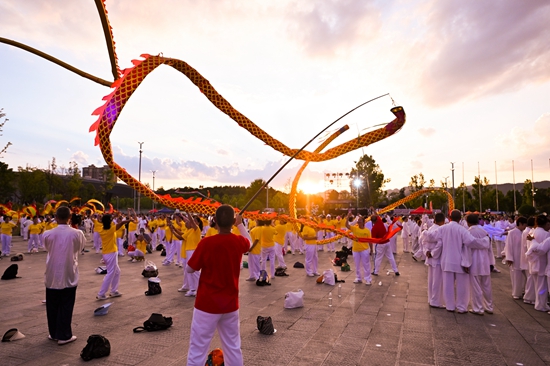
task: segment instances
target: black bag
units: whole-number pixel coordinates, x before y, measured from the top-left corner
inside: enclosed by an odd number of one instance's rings
[[[270,317],[266,317],[258,316],[257,319],[257,327],[260,333],[267,335],[271,335],[274,334],[275,330],[272,322],[272,318]]]
[[[123,244],[123,248],[127,250],[128,248],[128,241],[126,240],[124,240]]]
[[[22,253],[18,253],[18,254],[11,256],[10,260],[13,262],[14,261],[22,261],[24,259],[24,255]]]
[[[286,273],[286,269],[282,267],[277,267],[275,271],[275,276],[290,276]]]
[[[162,288],[161,290],[160,282],[148,280],[148,290],[144,292],[146,296],[150,296],[157,295],[162,293]]]
[[[1,278],[3,280],[8,280],[17,278],[18,266],[17,264],[11,264],[4,272],[4,273]]]
[[[166,256],[166,250],[164,247],[161,252],[160,256]]]
[[[133,333],[142,332],[146,330],[149,331],[167,330],[173,323],[171,317],[165,317],[157,313],[153,313],[148,320],[144,322],[142,327],[137,327],[133,329]]]
[[[154,277],[158,277],[158,269],[153,269],[155,270],[149,269],[144,269],[142,272],[142,276],[148,278]]]
[[[158,244],[155,249],[157,251],[162,251],[164,249],[164,245],[162,244]]]
[[[103,336],[95,334],[90,336],[89,337],[86,345],[80,354],[81,358],[86,361],[93,360],[91,359],[104,357],[110,355],[110,351],[111,349],[109,340]]]
[[[258,286],[269,286],[271,285],[268,274],[267,273],[265,270],[261,270],[259,274],[259,278],[257,279],[256,284]]]
[[[292,266],[295,268],[304,268],[304,264],[300,262],[294,262],[296,263]]]

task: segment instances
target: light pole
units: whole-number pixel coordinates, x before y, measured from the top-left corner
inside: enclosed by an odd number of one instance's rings
[[[140,183],[141,181],[141,171],[142,153],[142,145],[145,143],[143,142],[138,142],[139,146],[140,144],[139,157],[139,168],[138,179]],[[139,191],[138,192],[137,208],[137,212],[141,212],[140,203],[140,199],[141,195]]]
[[[454,162],[451,162],[452,168],[451,167],[452,175],[452,194],[453,202],[455,199],[455,190],[454,173],[455,169],[454,168]]]
[[[445,180],[445,190],[448,191],[448,186],[447,181],[449,177],[448,175],[447,177],[443,177]]]
[[[152,174],[153,182],[152,187],[153,193],[155,190],[155,174],[157,170],[151,170]],[[154,213],[155,206],[155,202],[153,199],[152,204],[152,209]]]
[[[356,215],[358,215],[359,197],[359,188],[361,185],[361,180],[358,178],[356,178],[353,183],[356,188],[357,203],[356,204]]]
[[[266,210],[269,206],[269,203],[268,205],[269,199],[268,193],[269,191],[268,192],[268,188],[269,190],[268,185],[266,185]]]

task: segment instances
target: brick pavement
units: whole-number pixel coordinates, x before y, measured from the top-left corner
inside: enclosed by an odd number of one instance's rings
[[[508,269],[498,262],[501,273],[492,275],[495,309],[494,315],[477,316],[470,314],[462,315],[428,307],[426,295],[426,268],[406,254],[398,254],[396,258],[402,276],[386,275],[389,264],[384,260],[384,269],[371,286],[353,284],[354,272],[337,272],[339,278],[347,280],[342,286],[342,297],[338,299],[336,287],[316,284],[314,278],[306,277],[304,270],[291,268],[295,261],[305,262],[304,255],[286,255],[289,277],[276,277],[271,287],[258,287],[252,282],[246,282],[247,270],[242,270],[240,288],[242,350],[247,365],[550,365],[550,314],[535,311],[533,307],[512,299]],[[193,301],[177,291],[182,282],[182,268],[159,266],[163,294],[146,298],[147,280],[141,276],[142,264],[128,262],[126,256],[119,261],[122,272],[120,291],[125,295],[114,300],[107,316],[93,317],[93,310],[103,303],[94,299],[104,276],[95,274],[94,269],[99,263],[100,255],[90,252],[80,257],[80,281],[73,320],[73,333],[79,337],[76,342],[62,346],[48,340],[44,300],[43,275],[46,253],[26,255],[24,262],[19,262],[19,279],[0,282],[0,333],[16,326],[25,335],[26,339],[0,344],[0,365],[68,365],[85,364],[78,356],[90,334],[102,334],[111,341],[112,351],[109,357],[88,362],[94,365],[185,365],[189,338]],[[153,311],[173,317],[174,325],[167,331],[134,334],[131,329],[142,324]],[[305,293],[305,308],[283,309],[284,293],[301,288]],[[260,335],[256,329],[255,319],[259,315],[272,317],[277,333],[272,336]],[[331,268],[331,255],[320,252],[320,270]],[[26,243],[16,237],[13,252],[26,250]],[[157,252],[146,257],[160,265],[161,259]],[[0,263],[1,273],[11,262],[4,258]],[[333,307],[328,307],[328,295],[331,290],[333,294]],[[211,348],[221,346],[216,334]]]

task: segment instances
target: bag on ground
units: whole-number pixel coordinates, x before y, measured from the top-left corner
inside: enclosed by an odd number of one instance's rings
[[[142,272],[142,276],[147,278],[154,277],[158,277],[158,270],[153,261],[147,260],[144,265],[144,269]]]
[[[146,331],[154,331],[165,330],[172,326],[173,322],[171,317],[164,317],[162,314],[154,313],[143,323],[143,326],[137,327],[133,329],[134,333]]]
[[[14,255],[9,259],[12,261],[23,261],[24,257],[25,256],[21,253],[18,253]]]
[[[162,290],[160,284],[161,280],[157,277],[152,277],[148,279],[148,290],[144,292],[146,296],[150,296],[157,295],[162,293]]]
[[[332,269],[328,269],[323,272],[323,282],[328,285],[334,286],[335,284],[335,277],[334,272]]]
[[[343,272],[351,271],[350,270],[350,265],[348,263],[344,263],[343,265],[342,263],[341,270]]]
[[[86,361],[93,360],[91,359],[104,357],[109,355],[111,350],[110,343],[107,338],[101,335],[95,334],[89,336],[86,345],[80,354],[81,358]]]
[[[17,278],[18,266],[17,264],[12,264],[5,270],[1,278],[3,280],[8,280]]]
[[[224,361],[223,352],[220,348],[216,348],[209,353],[205,366],[224,366]]]
[[[300,262],[295,262],[295,265],[294,263],[293,268],[304,268],[304,264]]]
[[[275,270],[275,276],[289,276],[286,272],[286,268],[282,267],[277,267]]]
[[[271,335],[275,333],[275,330],[272,322],[272,318],[270,317],[266,317],[258,316],[257,319],[257,327],[260,333],[267,335]]]
[[[271,285],[270,281],[269,276],[265,270],[261,270],[259,274],[259,278],[257,279],[256,284],[258,286],[269,286]]]
[[[295,308],[303,307],[304,306],[303,301],[304,292],[300,289],[296,291],[287,292],[285,295],[284,308],[290,309]]]

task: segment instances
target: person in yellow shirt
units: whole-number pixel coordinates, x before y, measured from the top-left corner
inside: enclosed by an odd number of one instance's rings
[[[108,298],[106,294],[110,287],[110,297],[117,297],[122,295],[118,290],[120,279],[120,268],[118,264],[118,250],[116,240],[116,231],[122,226],[131,220],[122,220],[114,226],[111,214],[106,214],[101,217],[102,230],[98,233],[101,235],[102,249],[102,257],[107,269],[107,273],[104,278],[102,285],[96,297],[99,300],[104,300]]]
[[[166,235],[165,230],[167,223],[166,216],[163,214],[157,218],[157,227],[156,231],[157,239],[157,247],[159,244],[163,244],[163,247],[166,248]]]
[[[118,250],[118,254],[120,257],[124,257],[125,253],[124,242],[124,238],[126,234],[126,225],[121,225],[120,228],[116,230],[116,234]],[[117,218],[117,222],[123,220],[123,216]]]
[[[1,235],[0,234],[2,245],[2,256],[9,256],[11,249],[11,242],[12,238],[13,228],[17,226],[14,222],[11,221],[11,217],[6,215],[3,217],[3,221],[0,225],[0,229]]]
[[[187,261],[190,260],[201,239],[202,227],[202,222],[199,217],[190,215],[189,213],[185,213],[182,217],[185,223],[186,231],[182,234],[180,230],[175,229],[175,235],[181,238],[183,243],[186,255],[186,258],[183,282],[182,287],[177,291],[182,292],[187,292],[184,296],[191,297],[195,297],[200,277],[200,272],[196,271],[191,273],[187,271]]]
[[[218,229],[214,217],[212,217],[209,224],[209,227],[204,236],[205,237],[213,236],[218,234]]]
[[[246,281],[256,281],[259,277],[260,269],[261,247],[261,238],[263,222],[259,220],[254,226],[250,232],[251,239],[252,241],[252,245],[248,253],[248,260],[249,278],[246,279]]]
[[[155,249],[157,245],[157,237],[156,233],[157,225],[158,222],[156,218],[151,218],[148,222],[147,227],[148,225],[148,229],[151,234],[151,244],[153,249]]]
[[[264,220],[264,224],[262,225],[261,240],[261,269],[266,271],[267,261],[271,262],[270,263],[270,269],[269,274],[272,279],[274,278],[275,270],[275,236],[277,235],[277,231],[273,225],[271,220]]]
[[[38,252],[38,249],[40,245],[39,235],[43,232],[43,226],[42,224],[38,222],[38,218],[36,216],[33,218],[33,222],[28,228],[29,235],[28,248],[28,253]]]
[[[352,251],[354,261],[356,269],[356,278],[353,283],[362,283],[362,278],[364,278],[366,285],[371,285],[372,281],[371,275],[370,254],[372,244],[355,240],[353,240]],[[363,216],[358,216],[356,225],[351,226],[349,219],[346,223],[346,226],[353,234],[357,238],[371,238],[371,233],[369,229],[365,227],[365,220]],[[349,218],[352,216],[351,212],[347,214]],[[361,272],[361,266],[363,269],[363,275]]]
[[[99,254],[102,245],[100,232],[102,231],[103,227],[103,226],[100,220],[99,222],[100,217],[97,213],[92,216],[93,230],[93,245],[97,255],[98,252]]]
[[[304,240],[305,246],[305,263],[306,275],[310,277],[319,276],[318,267],[317,234],[316,230],[310,226],[300,225],[300,237]]]
[[[136,237],[135,244],[135,250],[130,252],[128,252],[128,256],[132,259],[129,260],[132,262],[137,262],[137,258],[144,258],[145,256],[146,251],[146,247],[148,243],[144,236],[140,234]]]
[[[274,238],[275,242],[275,256],[277,259],[280,267],[287,268],[284,258],[285,237],[287,230],[286,220],[279,220],[278,224],[275,226],[276,234]]]

